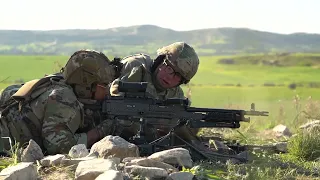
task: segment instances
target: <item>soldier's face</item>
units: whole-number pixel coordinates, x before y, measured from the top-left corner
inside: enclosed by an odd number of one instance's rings
[[[166,88],[171,88],[175,87],[179,85],[182,79],[181,75],[173,70],[173,68],[168,65],[164,64],[161,64],[158,68],[156,72],[156,77],[158,81],[162,87],[168,89]]]

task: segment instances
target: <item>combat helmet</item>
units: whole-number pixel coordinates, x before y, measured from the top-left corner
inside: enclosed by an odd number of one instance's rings
[[[158,57],[161,56],[165,59],[162,60],[164,61],[170,65],[176,72],[179,72],[184,79],[182,83],[188,83],[196,73],[198,69],[199,65],[199,58],[197,54],[193,48],[188,44],[184,42],[176,42],[166,46],[162,47],[157,50]]]
[[[103,53],[98,51],[85,49],[86,50],[80,50],[75,52],[69,59],[64,68],[60,69],[63,75],[66,83],[73,87],[76,94],[79,98],[91,98],[94,91],[95,86],[92,86],[98,83],[107,85],[115,79],[115,69],[110,65],[111,61]]]

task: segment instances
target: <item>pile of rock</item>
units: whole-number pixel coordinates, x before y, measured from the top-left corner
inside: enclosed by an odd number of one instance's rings
[[[138,147],[135,145],[126,141],[118,136],[107,136],[92,146],[90,151],[86,149],[85,145],[81,144],[75,146],[70,149],[69,154],[57,154],[44,157],[44,156],[39,146],[32,140],[30,140],[28,147],[24,149],[19,160],[22,161],[14,166],[9,167],[1,171],[0,176],[1,179],[22,179],[26,180],[41,179],[47,179],[39,176],[39,173],[42,169],[50,167],[69,167],[74,176],[69,179],[85,180],[104,179],[116,180],[129,179],[133,179],[137,177],[141,179],[159,179],[170,180],[181,179],[186,180],[195,178],[193,174],[189,172],[179,172],[178,167],[182,167],[191,168],[193,164],[189,151],[183,148],[176,148],[155,153],[147,157],[140,157]]]
[[[0,173],[0,179],[12,180],[21,179],[25,180],[46,179],[75,179],[80,180],[84,179],[89,180],[100,179],[120,180],[141,179],[155,179],[172,180],[179,179],[188,180],[197,179],[196,175],[189,172],[183,172],[179,171],[178,167],[192,168],[194,164],[188,150],[183,148],[175,148],[158,152],[146,157],[140,157],[139,150],[135,144],[130,143],[118,136],[107,136],[96,143],[88,150],[85,145],[81,144],[75,146],[71,148],[68,154],[58,154],[45,157],[39,145],[33,140],[29,140],[29,145],[18,154],[18,164],[4,169]],[[61,174],[54,172],[50,173],[54,177],[48,178],[51,175],[40,176],[44,169],[58,167],[69,169],[69,175],[71,172],[72,176],[60,176]],[[272,129],[273,135],[277,137],[290,137],[293,135],[285,125],[278,125]],[[287,142],[278,142],[267,147],[261,146],[254,148],[260,148],[264,150],[271,149],[283,152],[287,152]],[[320,121],[316,120],[299,127],[308,130],[319,126]]]

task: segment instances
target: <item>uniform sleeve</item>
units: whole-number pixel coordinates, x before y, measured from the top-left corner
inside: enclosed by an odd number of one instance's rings
[[[118,87],[119,81],[128,82],[141,82],[142,80],[143,75],[144,71],[144,67],[142,66],[138,66],[140,67],[133,67],[129,73],[123,75],[113,81],[110,86],[110,94],[113,96],[121,96],[122,94],[122,93],[118,91]]]
[[[87,136],[85,133],[79,134],[75,134],[76,130],[80,127],[80,125],[83,121],[83,117],[80,103],[76,97],[70,89],[60,87],[53,90],[49,95],[45,108],[42,131],[43,143],[49,154],[68,153],[71,147],[77,144],[83,144],[87,145]]]
[[[111,83],[110,84],[110,94],[113,96],[120,96],[123,94],[119,92],[118,91],[118,85],[119,81],[130,82],[141,82],[142,80],[143,74],[146,70],[148,66],[152,63],[152,60],[150,56],[143,54],[136,54],[129,56],[125,57],[122,61],[123,65],[123,67],[121,71],[121,75]]]

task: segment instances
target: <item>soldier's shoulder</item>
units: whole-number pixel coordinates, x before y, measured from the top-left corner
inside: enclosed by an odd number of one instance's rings
[[[54,83],[45,88],[45,90],[37,99],[41,101],[43,101],[47,99],[48,98],[52,100],[54,100],[66,102],[73,102],[77,100],[77,98],[71,86],[63,82],[57,82],[55,83]],[[36,93],[35,91],[34,93]]]
[[[151,57],[149,55],[140,53],[141,54],[136,54],[125,57],[120,61],[123,63],[125,69],[132,69],[133,67],[137,67],[142,65],[145,66],[149,66],[153,61]]]
[[[120,77],[131,73],[135,73],[139,72],[143,69],[144,70],[149,71],[151,64],[152,66],[153,61],[149,55],[140,53],[142,54],[136,54],[125,57],[120,61],[123,63],[123,66]]]
[[[54,91],[52,92],[60,93],[68,95],[74,95],[74,93],[73,88],[69,85],[65,83],[62,81],[63,82],[56,83],[51,85],[49,91]]]
[[[123,59],[122,57],[122,61],[121,59],[122,63],[130,63],[138,61],[142,62],[147,61],[152,61],[151,55],[150,57],[148,54],[140,53],[136,53],[138,54],[134,54],[124,57]]]

